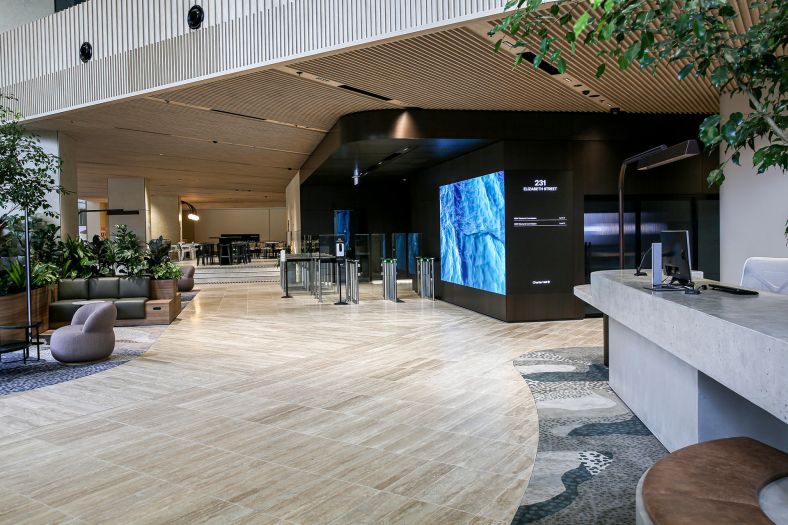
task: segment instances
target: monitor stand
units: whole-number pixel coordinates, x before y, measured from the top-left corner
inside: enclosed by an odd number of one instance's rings
[[[660,292],[665,291],[682,291],[686,294],[691,295],[699,295],[700,291],[695,288],[695,284],[691,282],[686,285],[668,284],[662,284],[649,287],[643,287],[648,290]]]
[[[659,284],[661,285],[644,287],[646,290],[655,291],[684,291],[685,287],[679,285],[667,284]]]

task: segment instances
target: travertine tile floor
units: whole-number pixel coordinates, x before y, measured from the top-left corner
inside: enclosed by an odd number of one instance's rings
[[[519,324],[505,324],[445,303],[422,301],[406,293],[402,304],[378,301],[379,288],[363,287],[361,305],[337,307],[302,296],[282,301],[276,284],[207,286],[145,356],[112,370],[70,382],[0,398],[0,486],[4,494],[0,523],[307,523],[442,523],[449,524],[509,522],[526,488],[537,445],[538,426],[531,394],[511,363],[518,356],[530,350],[602,344],[600,320]]]

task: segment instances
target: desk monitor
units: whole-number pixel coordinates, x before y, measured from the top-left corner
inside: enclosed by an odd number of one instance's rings
[[[671,278],[672,282],[676,282],[682,285],[687,285],[692,282],[691,265],[691,259],[689,239],[689,233],[685,230],[667,230],[660,233],[663,255],[662,253],[663,267],[666,275]]]

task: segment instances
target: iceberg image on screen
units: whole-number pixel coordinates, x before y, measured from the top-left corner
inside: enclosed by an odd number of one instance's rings
[[[505,295],[506,291],[505,246],[505,208],[504,171],[490,174],[439,187],[440,214],[441,277],[443,281]]]

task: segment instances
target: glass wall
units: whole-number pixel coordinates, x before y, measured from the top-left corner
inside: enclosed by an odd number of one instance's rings
[[[83,241],[88,241],[87,222],[87,213],[84,212],[87,208],[87,201],[80,199],[76,202],[78,202],[78,220],[79,236]]]
[[[659,242],[660,232],[664,230],[686,230],[690,232],[691,251],[693,269],[701,270],[708,279],[719,279],[719,199],[715,196],[665,199],[642,197],[629,197],[625,205],[625,268],[635,268],[649,248],[652,242]],[[587,283],[591,272],[618,268],[618,204],[616,198],[592,198],[585,201],[584,238],[585,244],[586,278]],[[650,257],[646,257],[644,268],[651,268]]]

